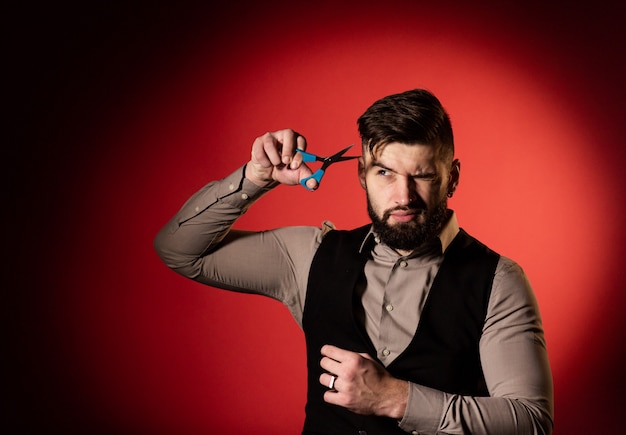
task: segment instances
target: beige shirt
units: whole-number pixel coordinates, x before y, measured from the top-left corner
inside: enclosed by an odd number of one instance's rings
[[[552,381],[538,307],[530,285],[521,268],[509,258],[501,257],[496,269],[480,346],[481,361],[490,397],[470,397],[451,394],[410,383],[407,411],[399,426],[405,431],[417,434],[548,434],[552,432],[553,400]],[[251,232],[231,229],[234,221],[268,190],[259,188],[244,178],[242,168],[223,180],[211,183],[192,196],[155,238],[155,248],[166,265],[185,276],[214,287],[269,296],[285,304],[297,322],[301,325],[309,271],[313,257],[325,233],[333,228],[331,223],[324,223],[321,228],[305,226],[281,228],[262,232]],[[421,312],[446,249],[460,229],[454,213],[436,242],[405,257],[376,240],[365,268],[365,279],[357,288],[364,308],[362,321],[382,363],[388,365],[407,347],[417,328]],[[405,290],[409,281],[419,292]]]
[[[364,280],[359,283],[356,290],[360,297],[364,309],[361,321],[377,351],[377,357],[386,366],[398,357],[410,343],[415,333],[429,290],[443,260],[443,254],[459,231],[456,216],[453,214],[436,241],[421,247],[407,256],[402,256],[393,249],[381,243],[371,229],[366,239],[373,238],[375,242],[369,253],[370,259],[365,265]],[[361,246],[362,252],[366,245],[365,240]],[[405,291],[409,287],[413,291]]]

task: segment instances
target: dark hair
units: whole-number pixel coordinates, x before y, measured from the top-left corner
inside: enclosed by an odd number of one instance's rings
[[[377,101],[369,107],[357,121],[364,152],[367,148],[372,155],[375,149],[393,142],[397,142],[405,144],[414,144],[433,145],[438,147],[439,154],[442,159],[452,160],[454,153],[454,144],[451,123],[448,115],[438,99],[428,91],[420,89],[417,89],[387,96]]]

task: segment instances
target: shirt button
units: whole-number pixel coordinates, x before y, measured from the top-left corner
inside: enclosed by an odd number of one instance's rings
[[[200,211],[200,207],[198,206],[195,207],[195,212],[199,212]]]
[[[412,431],[411,434],[414,435],[419,435],[418,431]]]
[[[382,355],[385,356],[385,357],[390,355],[390,350],[386,349],[385,348],[382,352]]]
[[[233,191],[235,188],[234,184],[230,183],[228,187],[230,191]]]
[[[403,260],[400,262],[400,266],[404,268],[406,268],[408,265],[407,261]]]
[[[248,194],[244,193],[241,196],[242,199],[247,200],[249,198]]]
[[[385,307],[385,309],[389,312],[393,311],[394,308],[392,304],[387,304]]]

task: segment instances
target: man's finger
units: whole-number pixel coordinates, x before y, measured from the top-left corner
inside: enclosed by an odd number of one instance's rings
[[[263,148],[264,151],[273,166],[277,166],[282,164],[281,156],[278,147],[279,149],[278,141],[274,134],[270,133],[266,133],[262,138]]]
[[[337,379],[338,380],[339,379],[337,375],[327,373],[323,373],[319,378],[319,382],[323,385],[332,390],[336,390]]]
[[[320,361],[320,367],[325,370],[325,371],[336,375],[340,375],[342,370],[341,369],[341,363],[331,358],[327,357],[323,357]]]
[[[299,148],[303,149],[306,148],[306,142],[305,138],[298,133],[291,129],[284,129],[286,130],[281,130],[275,133],[281,143],[282,147],[281,154],[281,162],[284,164],[289,165],[292,161],[296,153],[296,149]]]
[[[321,354],[336,361],[341,362],[347,358],[354,353],[340,348],[332,345],[324,345],[321,349]]]

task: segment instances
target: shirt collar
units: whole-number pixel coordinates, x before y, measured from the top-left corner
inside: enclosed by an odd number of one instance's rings
[[[457,219],[456,214],[452,209],[451,212],[450,218],[448,219],[438,237],[441,244],[442,252],[443,254],[445,252],[453,240],[459,232],[459,227]],[[376,236],[371,226],[368,232],[361,244],[359,251],[361,253],[367,249],[369,242],[373,241]]]

